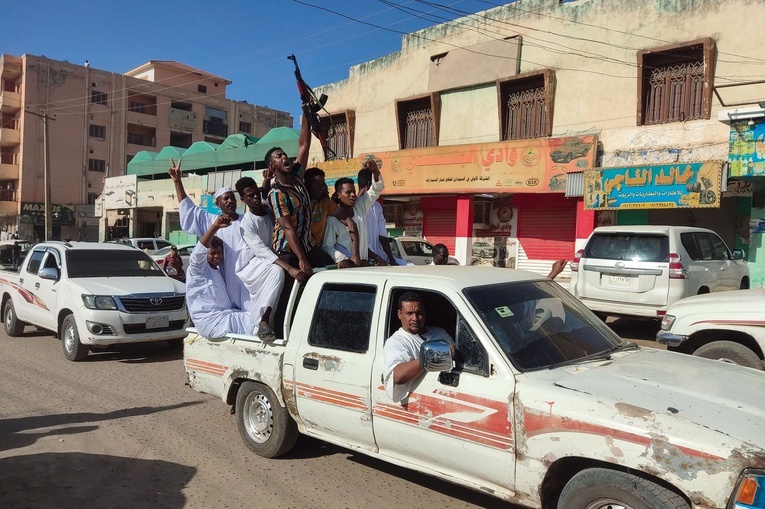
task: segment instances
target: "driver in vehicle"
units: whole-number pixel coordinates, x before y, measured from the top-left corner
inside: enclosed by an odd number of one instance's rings
[[[452,352],[454,356],[454,342],[447,332],[438,327],[426,327],[426,311],[423,298],[420,294],[413,292],[406,292],[398,299],[398,317],[402,326],[385,343],[383,351],[384,359],[384,371],[383,378],[386,394],[395,402],[399,402],[408,396],[413,381],[425,372],[420,367],[419,355],[422,343],[429,340],[443,340],[452,345]]]

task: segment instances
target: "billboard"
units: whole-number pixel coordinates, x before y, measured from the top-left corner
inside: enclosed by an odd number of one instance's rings
[[[586,209],[595,210],[644,209],[667,208],[712,208],[720,206],[722,171],[722,161],[703,162],[590,169],[584,171],[584,204]]]
[[[755,123],[751,126],[746,122],[732,124],[730,131],[729,148],[730,177],[765,176],[765,123]]]
[[[365,153],[353,159],[325,162],[317,165],[325,171],[327,184],[331,187],[336,179],[347,176],[355,179],[364,159],[371,156],[382,163],[381,170],[387,187],[383,194],[392,195],[499,192],[534,193],[565,192],[567,172],[593,168],[597,150],[597,137],[589,135],[580,137],[519,140],[477,144],[446,146],[437,146],[386,152]]]

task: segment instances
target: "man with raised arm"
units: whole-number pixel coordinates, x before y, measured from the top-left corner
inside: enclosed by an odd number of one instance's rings
[[[219,216],[208,212],[193,203],[186,193],[181,178],[181,160],[177,164],[171,159],[172,166],[168,172],[175,185],[176,194],[179,202],[179,215],[181,228],[191,235],[203,236]],[[232,189],[228,187],[222,187],[215,193],[214,198],[216,204],[234,227],[221,230],[220,237],[223,242],[223,253],[225,257],[233,262],[237,257],[239,251],[245,247],[240,231],[241,219],[236,211],[237,201]],[[226,288],[231,302],[240,310],[244,310],[249,300],[249,292],[236,274],[235,263],[226,263],[224,267],[227,284]]]
[[[191,253],[187,275],[186,300],[190,316],[199,333],[208,338],[224,337],[228,334],[253,334],[253,321],[249,312],[235,309],[227,293],[227,283],[224,268],[226,266],[223,241],[215,234],[230,228],[231,222],[229,216],[223,215],[217,217],[203,235]]]

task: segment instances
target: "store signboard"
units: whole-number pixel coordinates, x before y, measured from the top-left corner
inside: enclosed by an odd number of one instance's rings
[[[25,224],[45,225],[45,204],[33,202],[22,202],[21,206],[20,221]],[[50,204],[52,225],[57,226],[69,226],[74,225],[74,212],[71,208],[57,204]]]
[[[384,194],[395,195],[467,192],[473,193],[486,192],[535,193],[564,192],[567,172],[593,168],[597,150],[597,139],[594,135],[579,137],[505,141],[493,143],[429,147],[388,152],[379,152],[363,154],[358,158],[321,163],[317,165],[325,171],[327,184],[331,187],[336,179],[343,177],[356,178],[364,160],[373,156],[380,164],[386,187]]]
[[[105,179],[103,194],[104,200],[103,206],[105,210],[111,210],[123,208],[135,208],[137,205],[136,195],[137,195],[137,175],[124,175],[122,176],[110,177]]]
[[[597,210],[644,209],[667,208],[716,208],[720,206],[722,167],[722,161],[703,162],[590,169],[584,171],[584,209]]]
[[[748,122],[742,122],[731,125],[729,143],[729,158],[730,168],[729,173],[730,177],[765,176],[765,123],[754,123],[750,126]]]

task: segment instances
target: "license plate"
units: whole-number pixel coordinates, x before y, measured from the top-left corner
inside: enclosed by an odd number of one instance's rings
[[[629,286],[631,282],[630,276],[608,275],[608,282],[610,285],[625,286]]]
[[[147,317],[146,322],[146,328],[149,329],[165,328],[169,326],[169,318],[166,316],[157,316],[155,317]]]

